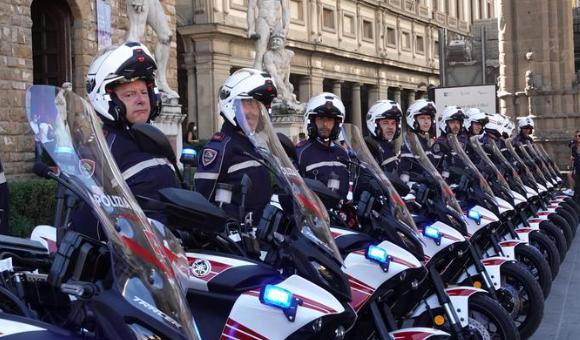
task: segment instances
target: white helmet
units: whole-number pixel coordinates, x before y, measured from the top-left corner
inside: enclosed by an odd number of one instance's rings
[[[472,128],[472,124],[473,122],[477,122],[481,124],[483,128],[488,121],[488,115],[484,112],[482,111],[478,108],[470,108],[465,112],[466,116],[465,120],[464,121],[464,126],[467,131],[471,134],[473,133]]]
[[[443,112],[440,116],[438,122],[438,126],[441,132],[445,134],[449,132],[448,129],[447,122],[453,120],[459,120],[463,123],[465,116],[464,112],[462,108],[457,106],[447,106]]]
[[[484,128],[486,132],[491,133],[497,135],[501,135],[501,134],[503,130],[504,120],[501,115],[500,115],[496,113],[492,114],[488,114],[488,121]]]
[[[503,132],[501,133],[505,135],[504,137],[509,138],[512,134],[515,126],[514,124],[509,117],[506,117],[505,119]]]
[[[518,122],[517,121],[518,132],[520,132],[522,128],[528,127],[533,129],[534,127],[534,125],[533,116],[527,116],[525,117],[519,117],[517,118]]]
[[[430,115],[432,119],[432,129],[433,127],[434,119],[437,113],[435,104],[431,101],[424,99],[419,99],[412,104],[407,110],[406,115],[406,120],[408,128],[418,132],[418,125],[416,121],[416,117],[420,115]]]
[[[224,119],[235,127],[243,128],[238,120],[245,118],[240,115],[240,105],[242,99],[254,99],[260,102],[265,106],[269,106],[274,98],[277,96],[277,90],[272,79],[269,74],[256,69],[246,68],[242,68],[231,75],[226,79],[220,90],[219,97],[219,110]]]
[[[151,108],[149,119],[153,119],[158,116],[161,108],[161,97],[155,82],[155,73],[157,66],[153,56],[145,46],[137,42],[125,42],[124,44],[107,50],[93,61],[89,69],[86,82],[86,88],[89,99],[97,114],[107,121],[128,124],[126,120],[126,109],[124,104],[114,93],[114,88],[120,84],[137,80],[144,80],[147,86]]]
[[[334,127],[330,135],[330,140],[335,140],[338,136],[343,122],[345,118],[345,109],[344,105],[339,97],[332,93],[325,92],[311,98],[307,104],[304,116],[304,127],[310,138],[318,137],[318,133],[316,125],[313,119],[317,116],[335,118],[338,122]]]
[[[378,137],[382,135],[380,128],[377,123],[377,120],[384,119],[392,119],[396,120],[397,124],[397,128],[393,140],[399,136],[401,129],[401,124],[402,112],[400,106],[395,102],[391,100],[379,100],[370,108],[367,114],[366,119],[367,123],[367,127],[369,131],[373,136]]]

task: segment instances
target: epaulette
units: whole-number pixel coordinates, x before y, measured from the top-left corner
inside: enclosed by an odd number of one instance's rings
[[[226,136],[224,133],[220,132],[215,132],[217,133],[214,133],[211,139],[211,141],[215,141],[220,142],[224,140]]]

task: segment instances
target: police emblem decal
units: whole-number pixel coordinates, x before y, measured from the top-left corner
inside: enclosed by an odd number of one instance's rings
[[[218,151],[211,149],[207,148],[209,149],[204,149],[203,153],[202,154],[202,164],[205,166],[207,166],[214,162],[218,154]]]
[[[80,159],[79,162],[79,170],[82,175],[86,177],[92,177],[95,171],[96,166],[95,161],[88,159]]]
[[[198,278],[202,278],[205,277],[211,273],[211,264],[208,260],[202,259],[198,259],[193,262],[193,263],[190,268],[192,275]]]

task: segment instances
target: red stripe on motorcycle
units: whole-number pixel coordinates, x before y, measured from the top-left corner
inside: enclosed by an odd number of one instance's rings
[[[484,259],[480,261],[482,264],[487,266],[500,265],[510,260],[506,259]]]
[[[477,292],[478,291],[472,290],[474,289],[456,288],[450,288],[452,289],[447,289],[446,292],[448,296],[469,296]]]
[[[550,212],[539,212],[538,215],[541,216],[546,216],[550,214]]]
[[[500,244],[498,245],[505,247],[514,247],[521,243],[520,241],[503,241],[498,243]]]
[[[173,271],[170,267],[168,267],[161,262],[160,262],[158,258],[138,243],[131,239],[125,236],[122,236],[122,239],[125,245],[133,252],[140,257],[144,259],[151,264],[158,268],[169,276],[174,279],[175,275]]]
[[[389,255],[390,261],[406,266],[410,268],[415,268],[418,267],[414,264],[403,259]]]
[[[351,290],[351,296],[352,298],[350,304],[357,313],[361,309],[368,300],[371,297],[375,290],[371,287],[351,276],[349,276],[349,283]]]
[[[542,219],[532,218],[534,219],[529,219],[528,222],[531,223],[539,223],[543,221]]]
[[[431,333],[418,331],[399,331],[394,335],[394,339],[397,340],[421,340],[426,339],[434,334]]]
[[[518,233],[529,233],[533,231],[533,229],[531,228],[519,228],[515,230]]]
[[[231,319],[228,319],[225,326],[220,339],[228,339],[251,340],[264,340],[268,339],[268,338],[239,323]]]
[[[449,239],[453,241],[461,241],[461,239],[459,238],[457,238],[449,234],[448,234],[441,232],[439,233],[443,236],[442,237]]]

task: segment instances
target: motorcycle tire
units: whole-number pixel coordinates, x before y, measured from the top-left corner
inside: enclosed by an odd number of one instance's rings
[[[509,339],[520,339],[520,335],[516,326],[510,316],[498,302],[485,294],[475,294],[470,298],[468,303],[469,307],[469,320],[468,331],[472,336],[466,338],[484,339],[489,338],[495,339],[495,338],[508,340]]]
[[[563,217],[558,213],[554,214],[550,214],[547,219],[551,222],[557,227],[561,229],[564,235],[566,243],[566,249],[569,249],[572,243],[574,237],[570,225],[564,217]]]
[[[576,217],[580,224],[580,203],[574,200],[575,199],[571,197],[567,199],[564,202],[573,210]]]
[[[557,213],[566,220],[571,228],[571,230],[574,236],[576,235],[577,225],[578,225],[578,221],[572,209],[564,203],[562,203],[556,210]]]
[[[520,244],[515,249],[515,254],[516,260],[528,269],[528,270],[540,285],[544,298],[548,297],[550,293],[552,285],[552,275],[550,267],[547,261],[538,249],[528,244]]]
[[[544,257],[548,263],[552,274],[552,279],[555,279],[558,274],[561,261],[558,250],[556,246],[552,240],[546,235],[539,231],[535,231],[529,234],[530,243],[532,246],[539,250]]]
[[[515,262],[508,262],[501,266],[501,278],[502,276],[501,288],[496,291],[500,305],[505,308],[508,313],[512,318],[522,338],[526,339],[532,336],[540,325],[542,320],[544,308],[544,297],[540,285],[522,264]]]
[[[563,262],[567,252],[567,246],[565,237],[563,231],[552,223],[548,220],[540,222],[540,230],[554,242],[560,256],[560,261]]]

